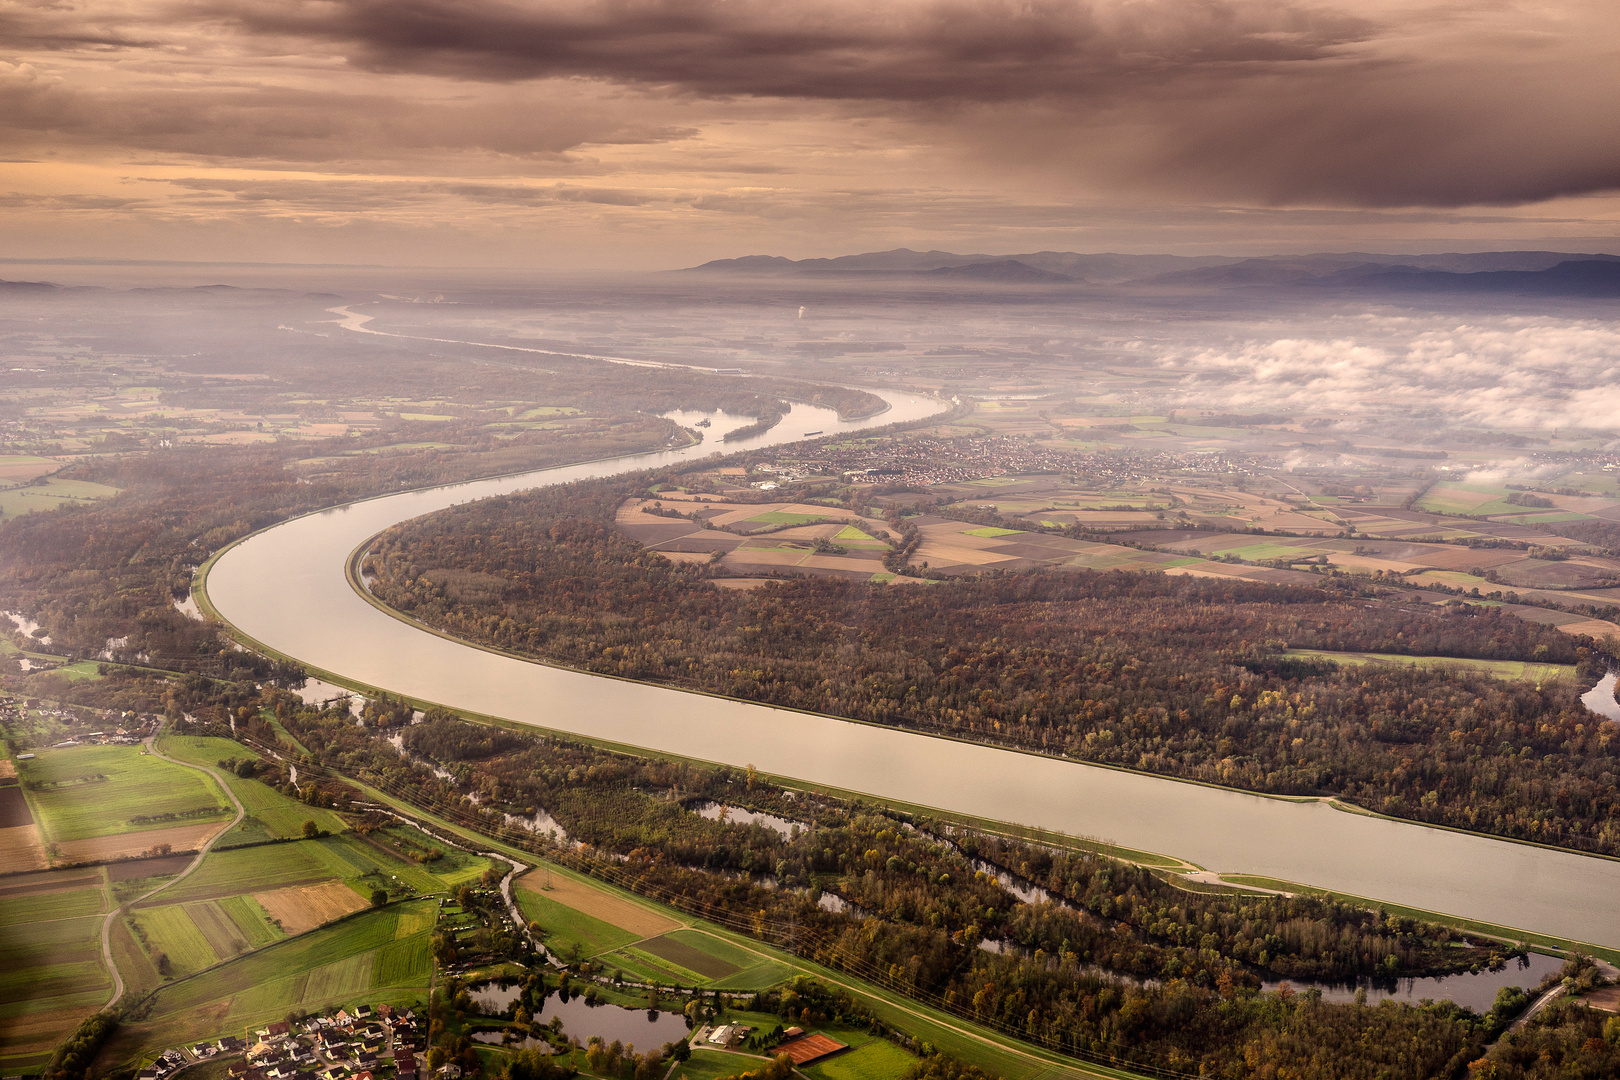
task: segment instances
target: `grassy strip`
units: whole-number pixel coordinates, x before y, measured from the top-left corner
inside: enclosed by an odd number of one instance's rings
[[[1292,657],[1317,658],[1348,664],[1403,665],[1425,668],[1453,668],[1484,673],[1500,679],[1541,682],[1554,679],[1575,680],[1576,672],[1575,665],[1546,664],[1522,661],[1504,661],[1396,654],[1344,652],[1310,649],[1287,649],[1284,655]]]

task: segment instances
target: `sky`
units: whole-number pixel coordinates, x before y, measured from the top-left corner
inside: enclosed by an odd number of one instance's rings
[[[753,253],[812,258],[904,246],[999,254],[1045,250],[1252,254],[1307,251],[1432,251],[1519,248],[1620,251],[1620,5],[1610,0],[307,0],[0,0],[0,256],[657,270]]]

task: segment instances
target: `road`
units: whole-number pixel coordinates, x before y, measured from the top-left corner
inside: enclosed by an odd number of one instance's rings
[[[1565,992],[1563,984],[1559,983],[1540,995],[1523,1014],[1510,1025],[1506,1033],[1511,1034],[1521,1030],[1539,1013]],[[1612,981],[1620,978],[1620,968],[1606,962],[1594,959],[1594,963],[1605,979]]]
[[[104,921],[101,934],[102,957],[113,979],[113,995],[103,1008],[112,1008],[125,993],[125,984],[111,953],[110,936],[115,920],[130,908],[165,890],[190,875],[199,867],[218,839],[244,819],[246,810],[226,780],[215,769],[170,758],[156,751],[154,746],[155,736],[144,739],[144,746],[149,754],[163,761],[204,772],[213,778],[235,807],[236,814],[233,820],[215,833],[201,846],[193,860],[176,876],[108,913]]]

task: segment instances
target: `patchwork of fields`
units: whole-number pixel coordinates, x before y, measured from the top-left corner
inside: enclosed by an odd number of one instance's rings
[[[123,1028],[103,1059],[121,1060],[137,1053],[226,1032],[242,1033],[243,1029],[278,1020],[292,1010],[306,1012],[360,1000],[406,1004],[425,1002],[431,973],[429,942],[437,900],[427,898],[362,912],[323,929],[288,939],[187,977],[181,977],[157,990],[145,1019]]]
[[[787,966],[705,931],[685,926],[672,911],[656,908],[602,885],[545,868],[517,878],[515,894],[526,917],[540,924],[547,948],[567,959],[590,958],[631,980],[739,991],[765,989],[791,974]]]

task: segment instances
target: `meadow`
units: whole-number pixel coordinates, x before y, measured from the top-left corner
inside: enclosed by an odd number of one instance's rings
[[[314,821],[319,829],[334,833],[345,831],[347,827],[342,818],[329,810],[308,806],[288,798],[261,782],[224,773],[227,783],[246,809],[247,817],[219,841],[225,847],[269,839],[280,839],[301,836],[304,821]],[[216,768],[219,761],[231,758],[261,760],[260,755],[236,741],[217,737],[165,734],[156,743],[159,752],[179,760]]]
[[[229,815],[225,800],[206,774],[153,757],[136,746],[86,746],[39,750],[35,760],[21,763],[19,774],[32,788],[27,795],[47,842],[61,842],[152,831],[214,821]]]
[[[1479,672],[1503,679],[1532,681],[1538,684],[1555,680],[1575,680],[1575,665],[1544,664],[1524,661],[1468,659],[1428,656],[1410,656],[1394,654],[1341,652],[1306,649],[1288,649],[1284,655],[1325,659],[1344,664],[1405,665],[1427,668],[1451,668]]]

